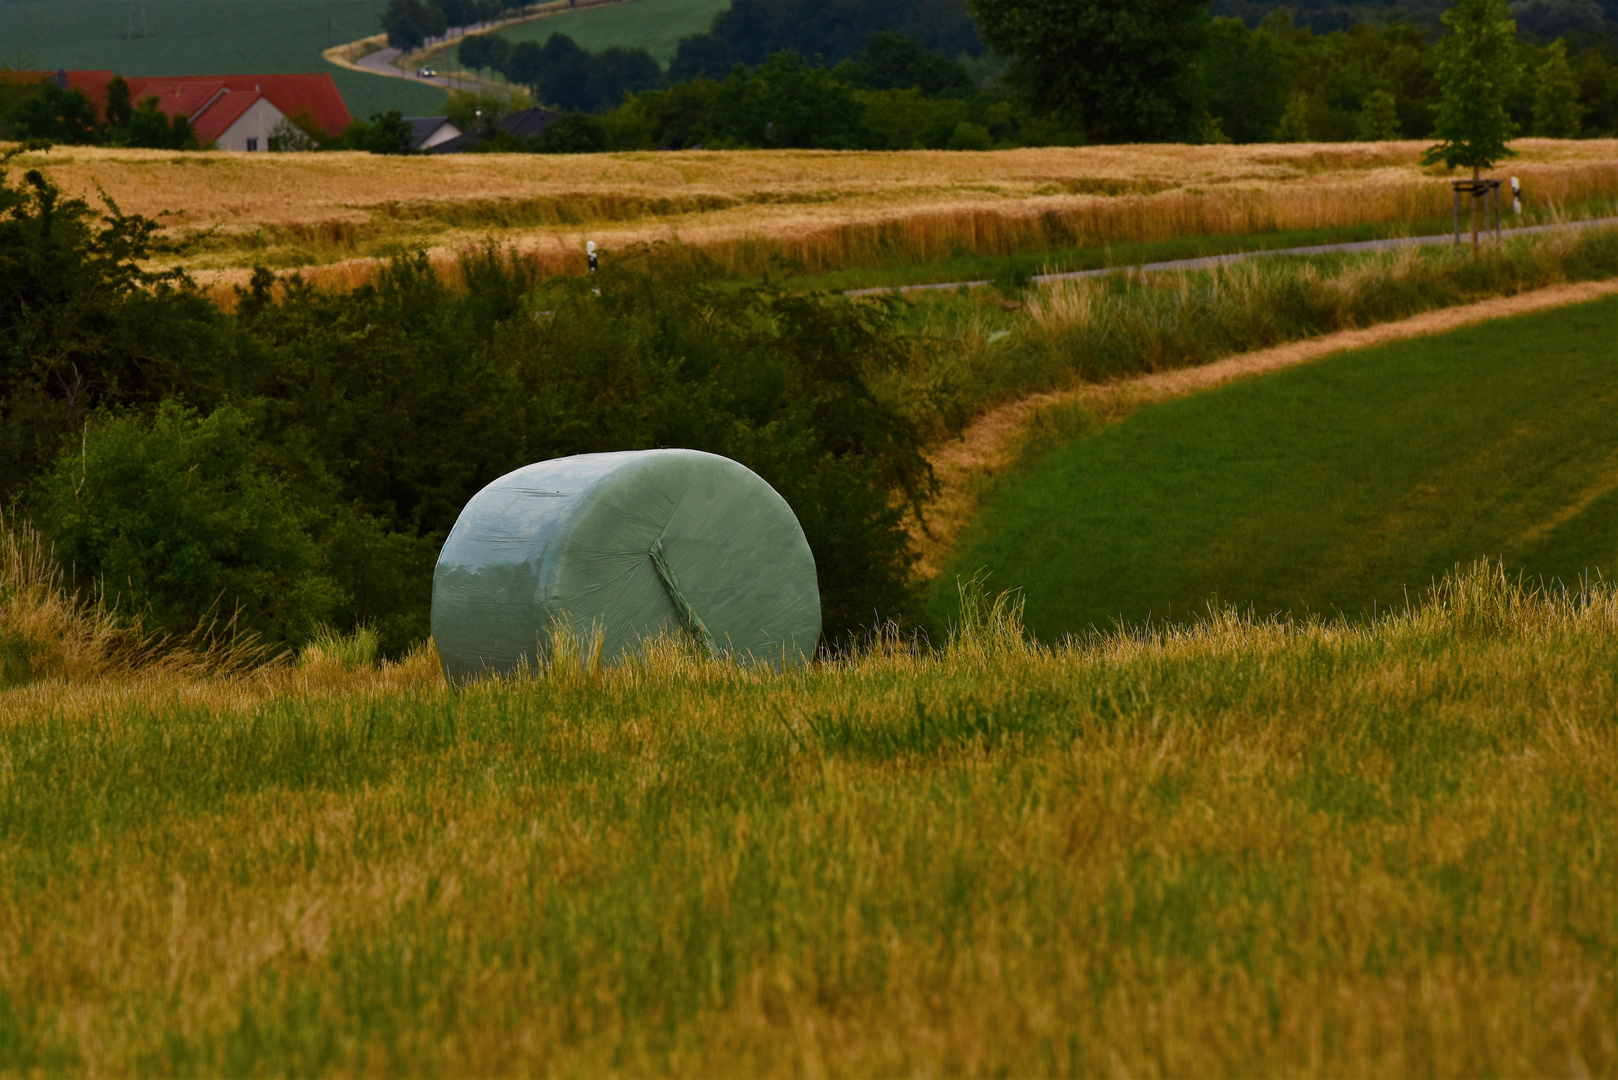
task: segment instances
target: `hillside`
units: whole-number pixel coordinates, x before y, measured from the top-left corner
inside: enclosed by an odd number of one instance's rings
[[[1028,625],[1047,640],[1091,626],[1186,619],[1213,598],[1258,612],[1365,614],[1401,605],[1457,564],[1485,556],[1503,559],[1507,571],[1569,583],[1618,570],[1618,386],[1611,369],[1611,342],[1618,333],[1618,301],[1608,300],[1341,356],[1147,409],[1038,457],[989,498],[932,595],[934,617],[947,619],[955,576],[987,569],[993,587],[1026,589]]]
[[[377,5],[368,0],[146,0],[134,10],[135,29],[139,30],[142,9],[147,36],[130,37],[132,5],[116,0],[5,0],[0,3],[0,65],[42,69],[110,69],[125,75],[148,75],[325,72],[333,76],[353,115],[359,118],[394,107],[408,115],[441,112],[445,95],[433,88],[341,69],[326,62],[320,53],[329,46],[377,33]]]
[[[612,47],[644,48],[664,66],[671,60],[681,39],[707,30],[715,14],[727,8],[729,0],[631,0],[625,3],[565,12],[552,16],[532,20],[499,31],[500,36],[514,43],[525,41],[543,42],[556,33],[567,35],[583,48],[596,52]],[[449,56],[458,46],[452,45],[433,52],[433,61],[443,68],[451,67]]]

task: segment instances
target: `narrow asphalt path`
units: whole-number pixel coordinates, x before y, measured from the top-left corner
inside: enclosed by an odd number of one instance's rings
[[[1200,270],[1226,265],[1253,258],[1287,255],[1306,256],[1333,253],[1353,253],[1454,244],[1454,234],[1390,238],[1378,240],[1232,253],[1223,255],[1032,276],[1030,282],[1039,284],[1100,277],[1119,272],[1146,272]],[[992,284],[989,280],[953,282],[847,290],[843,295],[860,296],[979,287]],[[1606,217],[1584,221],[1503,229],[1502,238],[1561,230],[1618,225],[1618,217]],[[1463,233],[1463,243],[1469,234]]]

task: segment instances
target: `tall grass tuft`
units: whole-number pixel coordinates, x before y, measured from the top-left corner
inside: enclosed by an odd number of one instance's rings
[[[376,664],[381,640],[373,627],[361,625],[345,635],[329,626],[319,626],[298,654],[299,665],[306,667],[330,666],[350,670],[370,667]]]
[[[25,520],[0,517],[0,682],[8,686],[24,684],[36,679],[89,680],[125,670],[145,659],[148,650],[135,631],[122,624],[100,598],[84,600],[65,587],[61,571],[45,538]]]
[[[0,686],[17,686],[39,681],[87,683],[148,673],[187,677],[222,676],[245,672],[276,659],[276,654],[251,635],[237,633],[232,619],[213,618],[183,635],[154,635],[145,631],[138,616],[132,619],[118,615],[99,589],[74,591],[68,585],[47,539],[24,519],[0,515]]]
[[[958,580],[959,619],[950,629],[944,655],[951,660],[974,664],[983,664],[1013,656],[1025,655],[1038,648],[1025,630],[1022,619],[1025,601],[1020,589],[1004,590],[990,598],[984,585],[985,575],[980,573],[966,580]]]

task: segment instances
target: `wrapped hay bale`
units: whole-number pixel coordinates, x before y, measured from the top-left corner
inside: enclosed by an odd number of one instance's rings
[[[668,629],[681,629],[717,654],[780,666],[803,664],[815,648],[821,626],[815,563],[798,521],[786,502],[759,476],[728,458],[692,450],[670,449],[583,455],[535,463],[495,479],[468,502],[444,544],[434,575],[430,627],[448,679],[455,685],[483,673],[507,673],[539,662],[558,623],[602,634],[602,659],[609,660]]]

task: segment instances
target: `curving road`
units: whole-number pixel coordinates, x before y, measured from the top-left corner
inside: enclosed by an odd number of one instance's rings
[[[388,46],[352,61],[338,59],[342,50],[358,48],[368,38],[326,51],[326,58],[331,62],[381,76],[398,78],[438,87],[447,91],[473,85],[492,85],[475,78],[435,76],[425,78],[396,66],[395,61],[404,54],[402,50]],[[574,4],[564,0],[537,5],[535,12],[507,19],[450,28],[445,34],[428,40],[419,51],[423,52],[452,44],[472,34],[489,32],[571,11],[628,2],[633,0],[583,0]]]

